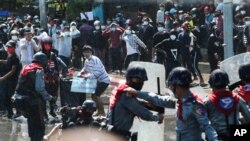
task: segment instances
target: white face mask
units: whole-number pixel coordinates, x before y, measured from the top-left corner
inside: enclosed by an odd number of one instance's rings
[[[131,30],[125,30],[125,33],[129,35],[131,34]]]
[[[11,39],[15,41],[19,39],[18,38],[16,35],[12,35],[14,36],[11,36]]]
[[[170,35],[170,39],[173,40],[177,39],[176,38],[176,36],[174,35]]]
[[[101,28],[103,31],[106,27],[105,26],[101,26]]]
[[[95,26],[96,31],[97,30],[100,30],[100,26]]]
[[[247,11],[243,10],[239,12],[243,15],[247,14],[246,13],[246,12]]]
[[[7,30],[7,29],[3,29],[3,30],[6,34]]]
[[[111,31],[115,31],[116,29],[117,28],[113,27],[112,26]]]
[[[71,26],[71,30],[74,31],[76,28],[76,26]]]
[[[148,21],[144,21],[143,24],[144,25],[148,25],[149,24]]]
[[[37,19],[34,21],[37,23],[40,21]]]
[[[161,32],[165,29],[163,27],[159,27],[157,28],[159,32]]]

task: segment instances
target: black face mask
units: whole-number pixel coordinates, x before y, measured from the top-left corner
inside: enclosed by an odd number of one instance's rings
[[[131,82],[130,83],[130,87],[134,88],[136,90],[140,91],[142,89],[144,82],[137,83]]]

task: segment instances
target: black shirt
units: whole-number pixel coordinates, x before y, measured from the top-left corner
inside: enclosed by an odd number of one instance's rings
[[[11,71],[13,66],[17,66],[17,68],[13,75],[8,78],[8,80],[13,81],[17,81],[21,68],[20,62],[17,56],[16,55],[15,53],[13,56],[7,58],[7,63],[6,68],[7,72]]]

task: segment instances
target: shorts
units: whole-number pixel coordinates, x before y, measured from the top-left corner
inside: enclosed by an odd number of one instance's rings
[[[99,96],[106,90],[109,84],[107,83],[101,82],[97,82],[97,85],[94,95]]]

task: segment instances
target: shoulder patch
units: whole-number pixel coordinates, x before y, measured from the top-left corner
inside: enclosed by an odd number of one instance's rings
[[[205,110],[203,105],[199,104],[195,104],[193,109],[195,114],[201,116],[201,115],[205,115]]]

